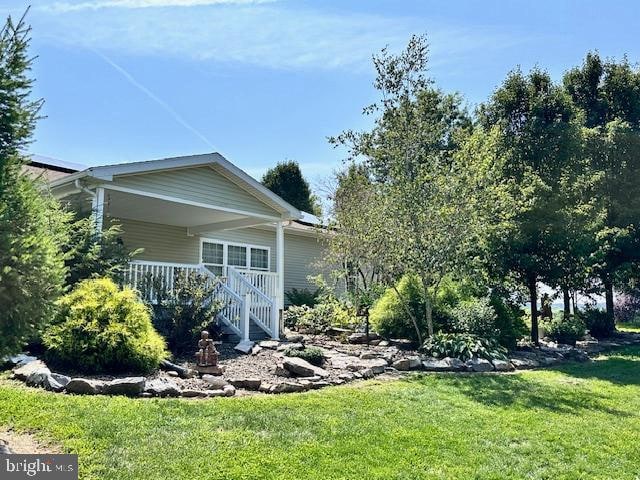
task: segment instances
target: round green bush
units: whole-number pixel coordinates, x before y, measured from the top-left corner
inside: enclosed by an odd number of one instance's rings
[[[51,363],[89,373],[101,373],[134,372],[147,373],[157,368],[161,360],[166,357],[165,343],[162,337],[153,329],[149,310],[138,298],[135,292],[128,288],[121,290],[111,279],[93,279],[80,282],[73,291],[60,299],[58,303],[58,313],[53,323],[43,336],[47,359]]]
[[[562,344],[566,344],[575,346],[576,342],[585,336],[585,324],[579,316],[571,315],[566,318],[561,314],[557,314],[553,320],[544,321],[543,325],[547,336],[554,341]]]
[[[300,350],[289,348],[284,351],[284,355],[290,357],[297,357],[302,359],[312,364],[312,365],[321,366],[324,360],[324,353],[322,349],[317,347],[310,346]]]

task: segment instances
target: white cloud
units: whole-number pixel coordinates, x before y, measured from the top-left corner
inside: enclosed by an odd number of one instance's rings
[[[367,70],[371,68],[371,55],[386,45],[396,48],[404,45],[411,34],[427,31],[432,47],[432,66],[458,62],[487,48],[503,49],[528,40],[521,37],[489,29],[476,28],[472,31],[439,23],[425,24],[424,20],[404,17],[389,17],[373,14],[323,11],[287,4],[258,5],[255,1],[248,5],[241,5],[245,0],[90,0],[76,5],[130,5],[130,8],[92,8],[62,10],[40,9],[34,17],[35,32],[41,32],[57,43],[79,47],[96,49],[118,54],[164,56],[200,61],[226,62],[280,69],[334,69]],[[151,4],[167,6],[189,5],[194,8],[140,8]]]
[[[49,5],[44,5],[40,7],[42,10],[62,13],[85,10],[96,10],[110,8],[139,9],[144,8],[179,7],[188,7],[214,5],[233,4],[239,5],[248,4],[268,3],[276,0],[95,0],[93,1],[67,2],[57,1]]]

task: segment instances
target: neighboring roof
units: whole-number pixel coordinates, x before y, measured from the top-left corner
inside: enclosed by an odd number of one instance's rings
[[[50,187],[54,189],[86,177],[91,177],[99,180],[112,181],[114,176],[140,174],[164,170],[211,165],[217,165],[233,177],[234,181],[249,190],[268,203],[272,204],[276,209],[288,214],[289,217],[296,220],[302,218],[302,213],[279,196],[272,192],[259,182],[224,158],[218,153],[203,154],[144,161],[91,167],[51,182]]]
[[[50,157],[34,154],[30,154],[29,156],[31,160],[30,165],[44,169],[68,173],[74,173],[88,168],[84,165],[83,165],[65,161]]]

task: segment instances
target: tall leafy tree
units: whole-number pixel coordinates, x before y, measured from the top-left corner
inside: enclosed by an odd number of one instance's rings
[[[374,263],[381,266],[394,280],[405,274],[415,274],[420,280],[420,286],[425,299],[424,315],[428,336],[433,333],[432,311],[435,297],[442,281],[446,276],[462,269],[470,257],[469,253],[476,242],[481,208],[478,193],[482,191],[466,157],[458,155],[459,146],[468,135],[470,121],[457,95],[446,94],[434,87],[426,72],[428,61],[428,46],[424,37],[413,36],[404,52],[394,56],[385,50],[373,59],[377,74],[374,85],[382,99],[364,112],[377,115],[373,129],[367,132],[346,131],[332,140],[334,144],[347,146],[351,161],[362,163],[370,178],[376,206],[351,210],[350,215],[358,216],[360,211],[373,216],[371,221],[356,227],[363,243],[376,245],[370,252],[378,257]],[[417,338],[421,341],[422,333],[416,327]],[[399,298],[406,305],[408,299]]]
[[[509,275],[528,290],[531,312],[531,335],[534,342],[538,342],[538,283],[552,275],[561,252],[557,240],[561,236],[566,219],[564,183],[568,171],[572,171],[576,145],[578,141],[578,130],[574,120],[574,111],[570,99],[559,86],[554,84],[547,73],[536,69],[526,75],[517,70],[510,73],[488,102],[480,107],[478,114],[479,124],[486,134],[498,135],[498,150],[501,160],[496,163],[496,177],[506,185],[515,209],[508,221],[496,225],[491,230],[489,251],[495,273]]]
[[[589,194],[595,199],[597,212],[594,216],[595,247],[591,259],[592,272],[599,278],[604,290],[607,313],[613,322],[614,304],[613,291],[616,283],[623,283],[628,279],[620,278],[635,270],[631,267],[640,261],[640,199],[637,193],[640,182],[640,70],[631,66],[626,57],[621,61],[603,61],[597,53],[589,53],[582,65],[567,72],[564,78],[564,87],[583,115],[584,137],[583,153],[585,160],[585,169],[591,177]]]
[[[29,143],[41,103],[30,99],[32,80],[29,76],[31,60],[28,54],[30,28],[21,20],[15,24],[10,17],[0,32],[0,356],[18,352],[27,340],[36,335],[42,325],[51,318],[55,300],[62,291],[65,276],[64,259],[59,246],[65,241],[67,218],[53,199],[44,195],[36,183],[25,175],[21,175],[20,169],[26,160],[19,152]]]
[[[299,164],[295,161],[285,161],[278,164],[266,172],[262,178],[262,182],[267,188],[281,197],[295,207],[303,211],[313,213],[318,215],[322,213],[317,199],[313,194],[308,183],[302,174]]]

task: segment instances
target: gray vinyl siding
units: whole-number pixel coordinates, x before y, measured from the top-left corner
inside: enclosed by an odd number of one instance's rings
[[[200,262],[200,236],[187,236],[186,228],[124,219],[118,219],[123,229],[123,242],[129,249],[143,248],[143,252],[135,257],[139,260],[196,264]],[[289,234],[285,231],[284,283],[286,292],[294,287],[300,289],[310,289],[314,288],[307,280],[308,275],[315,275],[320,271],[315,264],[322,256],[323,247],[320,241],[315,238]],[[251,244],[270,248],[270,270],[276,271],[276,231],[251,228],[215,232],[205,237],[233,243]]]
[[[117,177],[114,180],[114,185],[161,195],[179,198],[194,202],[266,215],[278,216],[276,211],[210,167],[204,167],[190,168]]]

